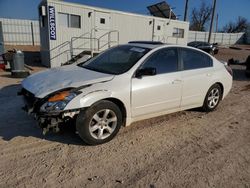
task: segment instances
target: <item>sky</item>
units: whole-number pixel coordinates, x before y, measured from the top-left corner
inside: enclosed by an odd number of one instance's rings
[[[148,14],[147,6],[163,1],[164,0],[65,0],[65,1],[105,8],[124,11],[129,12],[143,14]],[[0,18],[8,18],[27,19],[31,19],[38,20],[38,5],[40,2],[40,0],[0,0]],[[249,11],[250,4],[250,0],[217,0],[216,12],[219,16],[218,23],[220,29],[226,24],[230,21],[235,21],[238,16],[242,16],[246,18],[250,21],[250,9]],[[185,0],[166,0],[168,4],[172,7],[176,15],[179,15],[179,19],[183,20]],[[212,5],[212,0],[189,0],[189,15],[194,7],[198,8],[201,2],[204,1]]]

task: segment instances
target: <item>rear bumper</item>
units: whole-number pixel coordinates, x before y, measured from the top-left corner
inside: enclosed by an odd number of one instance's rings
[[[233,77],[229,78],[225,78],[223,84],[224,90],[223,95],[223,99],[227,96],[231,89],[232,89]]]

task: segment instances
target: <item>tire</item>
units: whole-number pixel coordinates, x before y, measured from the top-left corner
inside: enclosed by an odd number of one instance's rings
[[[90,107],[79,112],[76,122],[76,131],[77,129],[79,135],[84,142],[89,145],[96,145],[105,143],[113,139],[119,131],[120,128],[122,124],[122,114],[118,106],[115,104],[111,102],[106,100],[102,100],[94,104]]]
[[[246,77],[250,78],[250,70],[246,69],[245,72]]]
[[[202,108],[205,112],[210,112],[216,109],[216,108],[220,102],[222,98],[222,89],[220,85],[218,84],[213,84],[215,85],[211,86],[207,93],[205,98],[204,101]]]
[[[214,52],[215,51],[211,50],[209,52],[210,55],[214,56]]]

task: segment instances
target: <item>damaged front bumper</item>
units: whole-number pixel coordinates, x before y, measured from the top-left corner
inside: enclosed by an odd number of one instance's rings
[[[24,89],[23,89],[17,94],[23,96],[23,100],[25,105],[22,109],[28,113],[30,115],[31,115],[38,121],[39,127],[41,127],[44,135],[50,131],[57,132],[61,131],[60,130],[60,126],[70,121],[75,119],[77,114],[79,114],[80,110],[80,109],[69,110],[63,111],[65,110],[46,112],[41,112],[40,110],[41,106],[45,103],[47,99],[46,98],[44,99],[36,98],[33,94],[28,91]]]
[[[61,131],[60,130],[60,126],[67,123],[68,122],[75,119],[76,115],[79,114],[80,110],[73,110],[71,111],[62,111],[58,113],[39,113],[35,114],[35,116],[39,124],[39,127],[41,127],[44,135],[50,131],[57,132]]]

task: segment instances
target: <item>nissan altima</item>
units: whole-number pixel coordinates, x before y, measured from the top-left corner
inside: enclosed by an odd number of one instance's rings
[[[54,68],[41,72],[36,73],[23,80],[21,93],[24,97],[26,106],[24,108],[27,112],[34,115],[43,131],[45,133],[51,130],[55,131],[59,131],[61,125],[68,121],[75,122],[77,132],[84,142],[91,145],[101,144],[110,141],[118,132],[121,126],[127,126],[136,121],[154,117],[179,111],[198,107],[207,112],[213,111],[229,92],[232,85],[232,70],[227,65],[220,62],[212,56],[198,49],[185,46],[163,44],[156,42],[135,41],[127,44],[117,46],[107,50],[86,62],[75,65],[69,65],[58,68]]]

